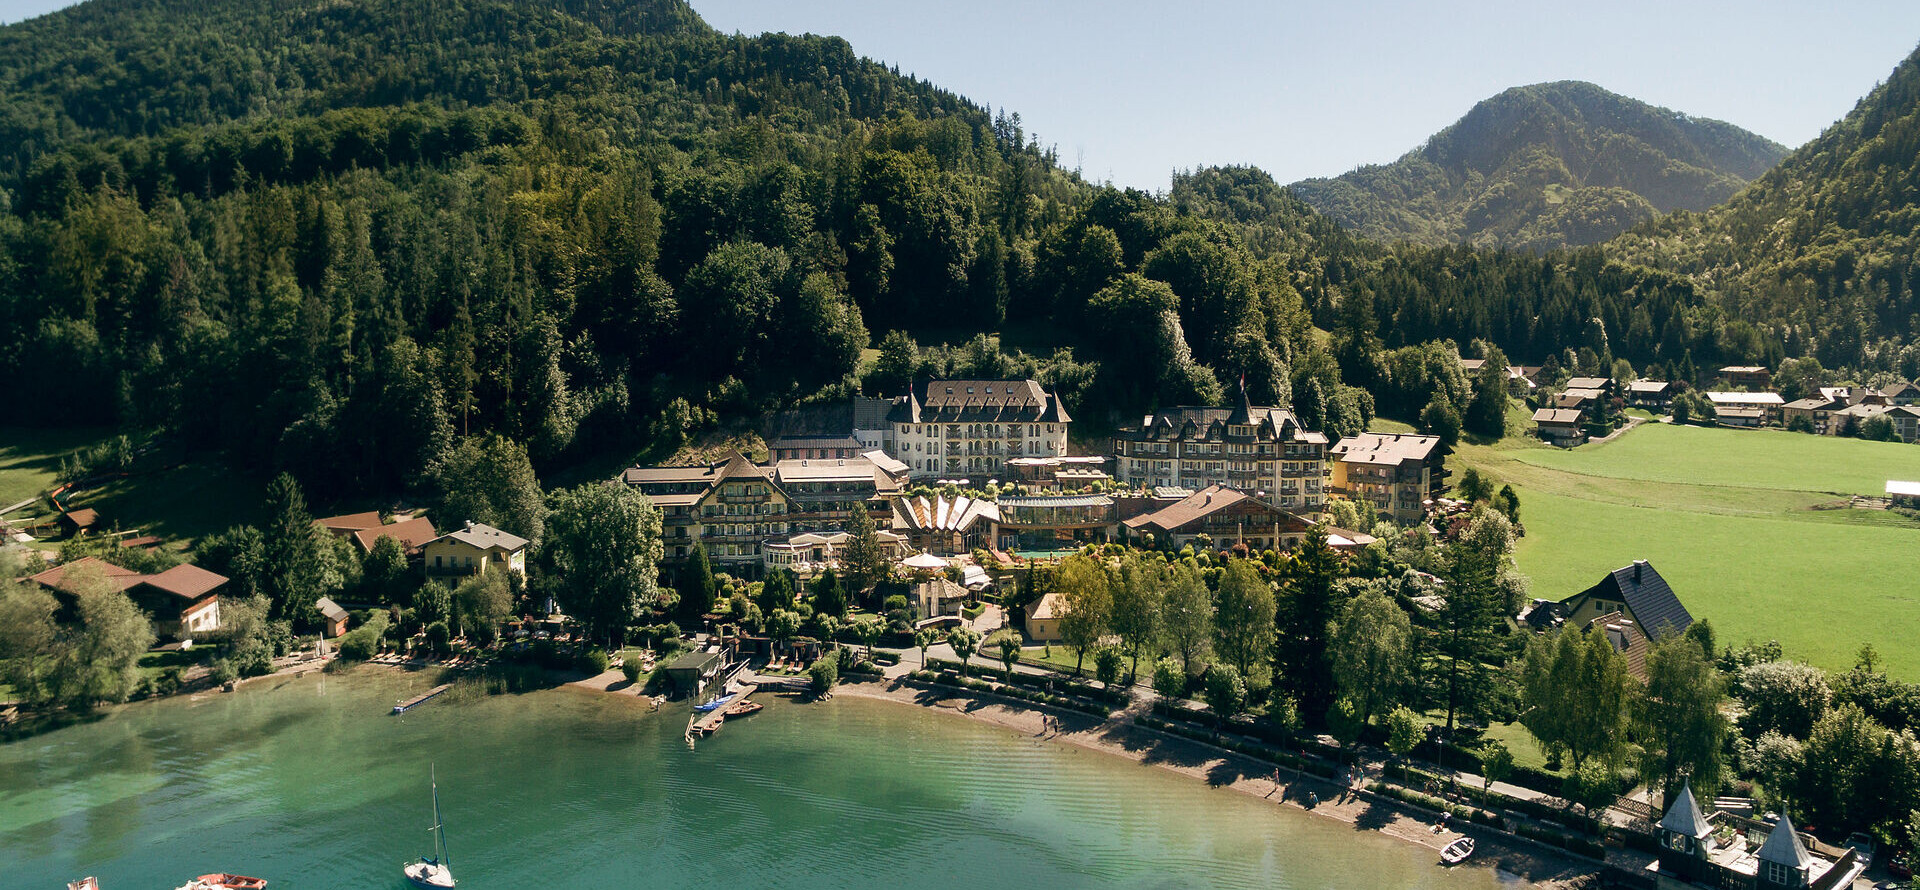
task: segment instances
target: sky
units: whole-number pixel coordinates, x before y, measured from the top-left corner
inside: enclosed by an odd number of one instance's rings
[[[1556,80],[1587,80],[1618,93],[1695,116],[1728,121],[1794,148],[1845,114],[1920,43],[1920,3],[1904,0],[1694,2],[1690,0],[1403,2],[1169,2],[1008,0],[690,0],[708,23],[727,33],[806,32],[844,36],[857,51],[984,104],[1020,113],[1025,127],[1091,180],[1164,191],[1174,170],[1219,164],[1255,164],[1285,183],[1391,161],[1465,114],[1475,103],[1510,87]],[[0,22],[13,22],[66,5],[60,0],[0,0]]]

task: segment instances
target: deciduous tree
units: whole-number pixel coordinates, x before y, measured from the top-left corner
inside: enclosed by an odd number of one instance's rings
[[[657,594],[657,562],[661,554],[659,510],[639,491],[619,484],[585,483],[576,487],[555,492],[551,500],[553,514],[542,549],[556,577],[555,590],[567,611],[585,623],[590,634],[618,643],[628,625]]]

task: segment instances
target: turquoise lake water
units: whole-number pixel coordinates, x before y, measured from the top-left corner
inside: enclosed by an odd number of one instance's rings
[[[573,690],[435,701],[403,717],[385,714],[392,702],[431,685],[431,677],[362,667],[354,672],[254,683],[238,692],[126,705],[100,720],[0,746],[0,889],[53,890],[90,873],[108,890],[171,890],[195,874],[226,871],[268,878],[273,890],[403,887],[398,866],[429,848],[428,766],[437,765],[451,858],[461,888],[1006,888],[1488,888],[1502,883],[1491,868],[1440,869],[1429,851],[1136,763],[913,707],[848,697],[807,705],[768,697],[766,710],[689,749],[684,702],[653,714],[634,699]]]

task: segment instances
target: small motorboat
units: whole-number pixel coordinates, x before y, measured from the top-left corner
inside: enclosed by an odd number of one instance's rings
[[[204,874],[182,886],[179,890],[263,890],[268,882],[264,879],[224,873]]]
[[[723,712],[725,717],[729,718],[746,716],[757,712],[764,707],[761,703],[748,700],[743,700],[730,706]]]
[[[728,694],[711,700],[705,703],[694,706],[693,710],[697,712],[710,712],[720,708],[724,707],[736,698],[738,694]]]
[[[1440,855],[1442,862],[1448,865],[1454,865],[1464,861],[1473,854],[1475,843],[1472,837],[1463,837],[1454,841],[1443,848]]]
[[[96,877],[88,876],[78,881],[68,882],[68,890],[101,890]]]

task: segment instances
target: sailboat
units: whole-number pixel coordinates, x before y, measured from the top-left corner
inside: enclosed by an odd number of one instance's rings
[[[430,772],[433,806],[433,823],[429,831],[434,835],[435,847],[433,856],[423,856],[418,861],[404,865],[403,874],[412,885],[423,890],[444,890],[455,887],[455,880],[450,869],[450,859],[447,853],[437,794],[437,775]]]

